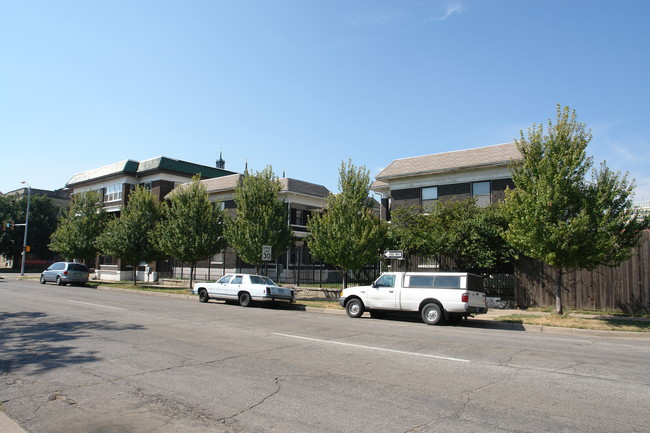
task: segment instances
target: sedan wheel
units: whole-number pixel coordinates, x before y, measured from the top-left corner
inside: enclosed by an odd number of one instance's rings
[[[242,307],[246,307],[250,306],[252,301],[251,298],[250,294],[246,292],[243,292],[239,294],[239,303]]]
[[[40,284],[44,284],[46,283],[45,278],[42,274],[40,277]]]
[[[199,292],[199,301],[203,303],[208,302],[209,298],[207,291],[208,290],[202,289]]]

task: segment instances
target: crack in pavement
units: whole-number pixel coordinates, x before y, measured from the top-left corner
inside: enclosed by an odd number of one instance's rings
[[[281,389],[280,381],[280,377],[275,377],[274,380],[276,387],[276,389],[268,395],[264,397],[258,402],[230,416],[224,417],[219,419],[218,421],[223,423],[226,425],[231,425],[236,422],[235,418],[263,404],[269,399],[273,397],[279,393]]]

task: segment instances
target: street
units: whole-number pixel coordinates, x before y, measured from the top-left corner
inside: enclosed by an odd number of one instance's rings
[[[0,281],[0,399],[3,411],[28,432],[406,432],[646,432],[650,423],[649,339],[624,336],[559,335],[484,328],[473,322],[458,326],[428,326],[417,320],[359,318],[263,306],[247,308],[212,301],[206,305],[190,299],[40,284],[35,281]]]

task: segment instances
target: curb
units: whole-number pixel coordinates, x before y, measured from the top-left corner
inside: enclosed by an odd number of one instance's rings
[[[23,428],[18,425],[15,421],[8,417],[5,413],[0,411],[0,432],[5,433],[28,433]]]

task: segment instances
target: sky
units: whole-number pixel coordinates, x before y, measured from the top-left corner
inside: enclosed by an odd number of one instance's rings
[[[327,186],[332,192],[338,192],[338,172],[342,161],[368,168],[372,178],[396,159],[511,142],[531,126],[555,119],[557,104],[571,107],[594,135],[587,150],[597,166],[604,160],[610,169],[626,173],[636,181],[636,200],[650,200],[650,3],[646,0],[213,0],[29,0],[0,0],[0,192],[22,188],[21,180],[38,189],[62,189],[74,174],[127,159],[141,160],[162,156],[213,166],[222,152],[228,170],[242,172],[245,167],[258,172],[270,165],[276,174]]]

